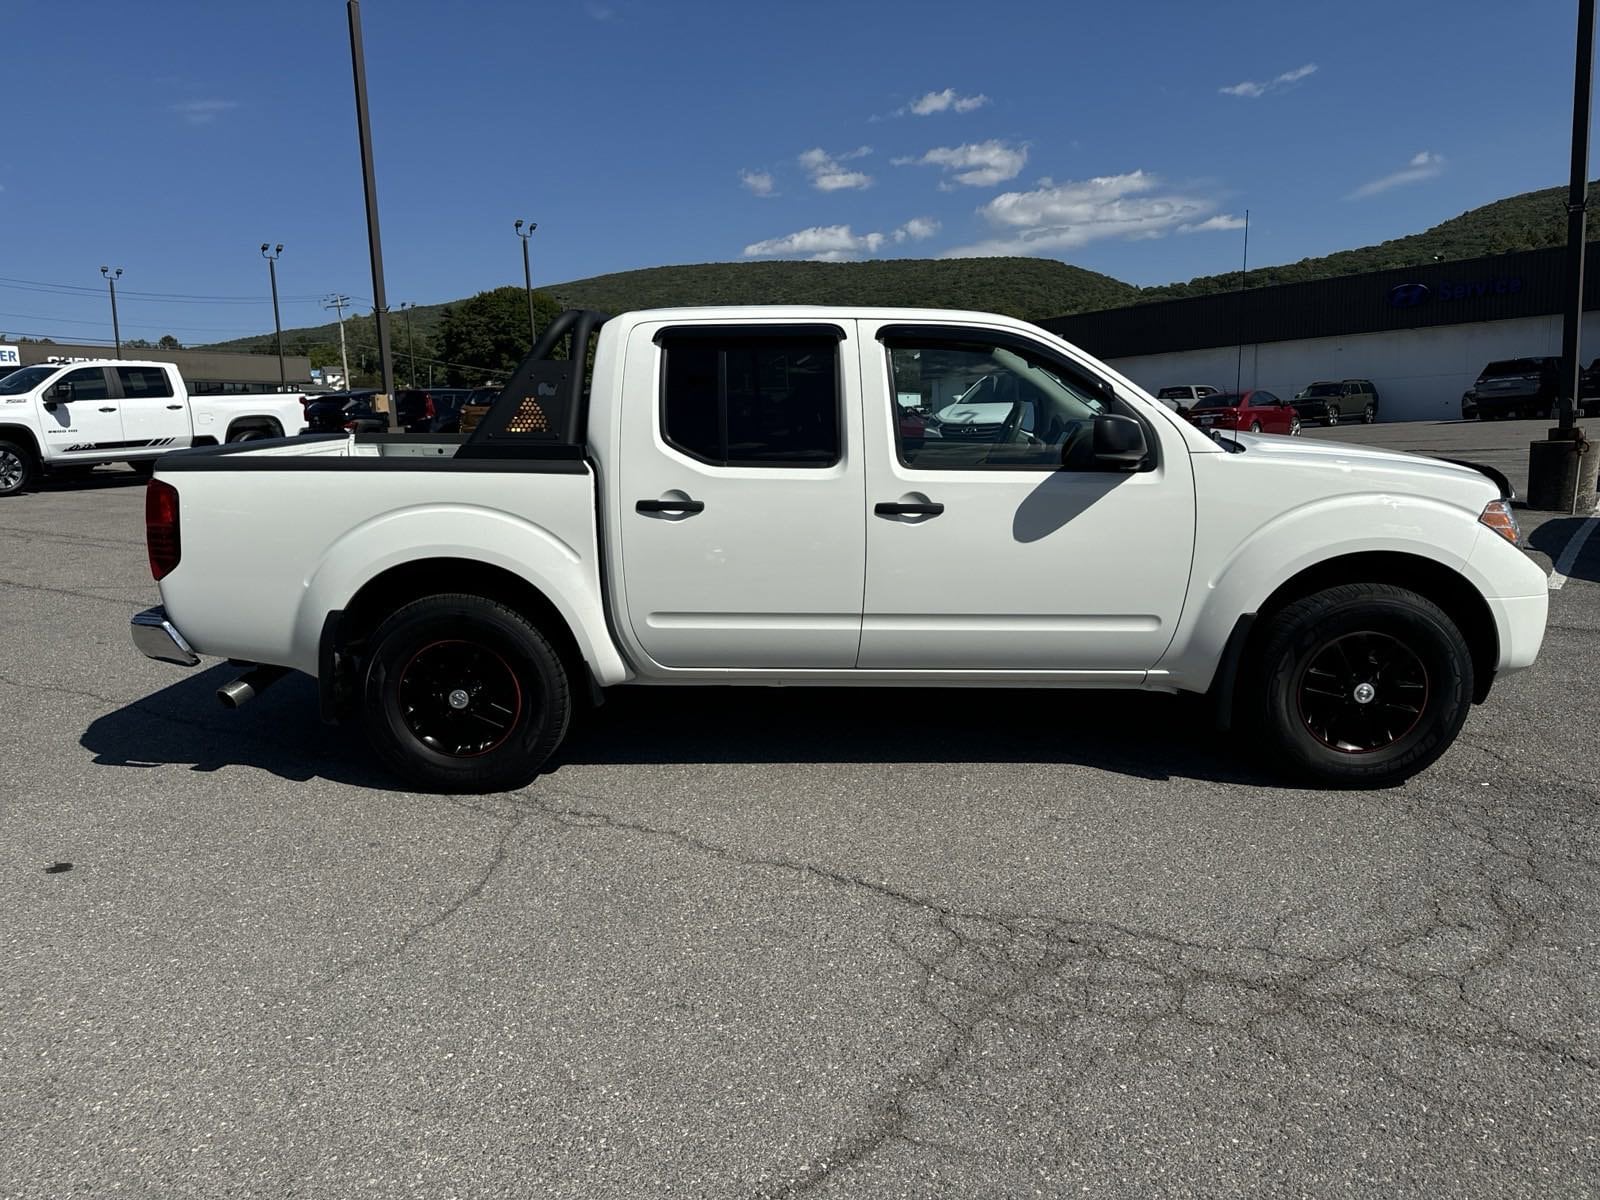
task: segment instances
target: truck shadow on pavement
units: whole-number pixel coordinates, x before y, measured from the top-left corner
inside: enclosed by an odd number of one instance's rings
[[[1239,737],[1214,732],[1208,711],[1198,700],[1160,695],[1055,690],[730,688],[615,688],[600,709],[580,712],[547,773],[569,766],[688,764],[1006,764],[1054,764],[1092,767],[1146,780],[1193,779],[1263,786],[1293,786],[1227,745]],[[139,769],[177,763],[200,773],[247,765],[299,783],[319,779],[375,790],[407,790],[374,758],[356,721],[334,728],[320,723],[314,682],[291,674],[236,713],[221,709],[214,692],[239,671],[221,663],[94,720],[79,740],[98,765]]]
[[[1571,540],[1582,533],[1588,516],[1569,516],[1546,521],[1531,531],[1527,538],[1528,546],[1549,557],[1553,563],[1559,563]],[[1600,581],[1600,539],[1591,538],[1565,573],[1571,578],[1589,581]]]

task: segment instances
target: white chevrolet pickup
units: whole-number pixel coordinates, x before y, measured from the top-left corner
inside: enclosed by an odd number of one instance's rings
[[[1444,751],[1496,678],[1533,663],[1547,620],[1547,580],[1522,550],[1506,495],[1473,467],[1286,437],[1202,433],[1097,360],[1025,322],[972,312],[753,307],[565,314],[552,325],[479,425],[468,436],[351,435],[188,451],[163,457],[147,494],[148,551],[164,605],[134,617],[133,641],[148,656],[193,666],[206,654],[261,664],[219,694],[235,707],[287,668],[317,677],[326,719],[359,714],[380,757],[411,782],[446,790],[503,790],[530,780],[562,741],[575,700],[615,685],[781,684],[1136,688],[1211,695],[1222,719],[1298,774],[1343,784],[1388,782],[1422,769]],[[982,382],[983,413],[940,420]]]
[[[190,397],[177,367],[169,363],[119,360],[27,365],[0,377],[0,497],[28,489],[41,472],[64,474],[90,470],[99,463],[125,461],[138,468],[148,468],[158,456],[176,448],[297,434],[305,427],[303,397],[286,393]]]

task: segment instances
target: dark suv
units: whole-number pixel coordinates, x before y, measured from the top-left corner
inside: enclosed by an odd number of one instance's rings
[[[1362,379],[1347,379],[1340,381],[1324,381],[1314,382],[1295,396],[1292,406],[1303,421],[1319,421],[1328,426],[1335,426],[1343,420],[1358,420],[1364,423],[1373,423],[1378,417],[1379,397],[1371,381]]]
[[[1485,367],[1474,384],[1462,397],[1462,418],[1487,420],[1510,417],[1557,418],[1561,389],[1559,356],[1532,356],[1492,362]],[[1600,358],[1580,371],[1580,413],[1587,417],[1600,411]]]

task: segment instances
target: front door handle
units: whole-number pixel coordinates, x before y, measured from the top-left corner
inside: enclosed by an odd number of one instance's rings
[[[115,406],[109,406],[107,407],[100,407],[98,411],[105,413],[115,412],[116,410]]]
[[[172,410],[174,411],[181,410],[182,405],[178,404],[171,404],[166,406],[167,410]]]
[[[704,501],[685,499],[641,499],[636,502],[636,511],[644,514],[657,513],[696,514],[705,510]]]
[[[924,516],[933,517],[942,514],[945,506],[938,502],[879,502],[875,505],[874,514],[881,516]]]

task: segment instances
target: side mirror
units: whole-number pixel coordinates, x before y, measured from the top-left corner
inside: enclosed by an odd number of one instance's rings
[[[58,404],[70,402],[73,398],[73,383],[63,381],[50,388],[44,395],[44,403],[47,410],[53,411]]]
[[[1099,464],[1121,470],[1133,470],[1143,465],[1150,455],[1142,424],[1133,418],[1112,414],[1101,414],[1094,417],[1092,443],[1094,460]]]

